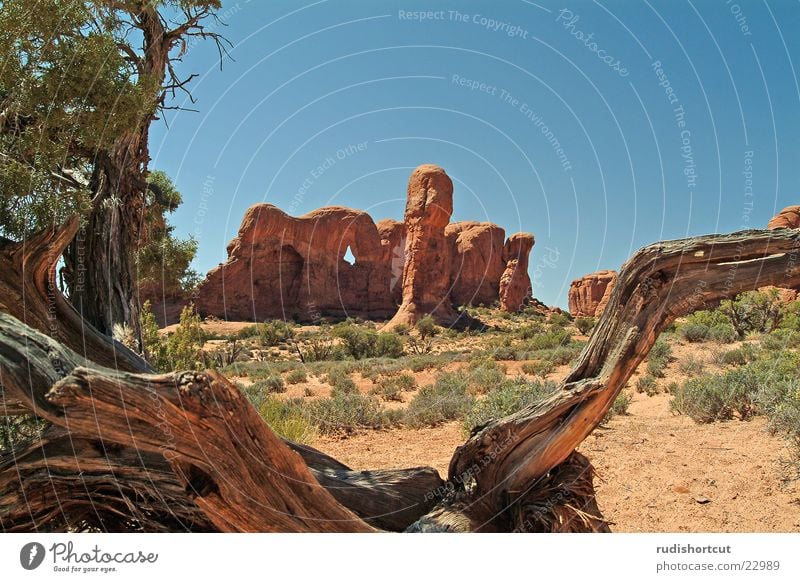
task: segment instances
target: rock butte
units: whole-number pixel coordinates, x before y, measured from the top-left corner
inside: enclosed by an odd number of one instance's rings
[[[457,305],[500,303],[503,310],[518,311],[531,296],[531,283],[527,272],[528,258],[534,243],[533,235],[518,232],[506,241],[504,229],[492,223],[471,221],[448,223],[453,209],[452,182],[443,169],[432,164],[418,167],[410,177],[404,222],[388,219],[376,223],[366,212],[338,206],[321,208],[294,218],[271,204],[257,204],[247,209],[238,234],[227,246],[228,260],[209,272],[193,297],[199,314],[231,320],[263,321],[270,318],[314,320],[322,316],[353,316],[382,319],[393,317],[391,324],[412,323],[429,312],[441,323],[450,324],[458,318]],[[352,264],[345,259],[349,248],[355,260]]]
[[[584,276],[573,281],[570,286],[568,298],[569,312],[573,317],[592,317],[601,315],[610,297],[618,274],[612,270],[602,270]]]
[[[569,292],[569,311],[574,316],[599,316],[603,311],[610,297],[616,277],[616,271],[599,271],[587,275],[572,282]],[[793,229],[800,228],[800,205],[792,205],[783,209],[768,222],[767,229],[789,228]],[[788,302],[797,300],[798,294],[797,290],[772,287],[762,287],[761,290],[777,289],[779,301]]]

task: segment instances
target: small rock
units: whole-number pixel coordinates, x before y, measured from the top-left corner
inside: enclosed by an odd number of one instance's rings
[[[702,496],[697,496],[699,497],[695,497],[695,501],[699,504],[706,504],[711,502],[711,500],[707,498]]]

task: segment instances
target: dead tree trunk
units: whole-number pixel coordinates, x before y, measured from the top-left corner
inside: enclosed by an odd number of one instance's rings
[[[375,528],[429,531],[607,531],[594,501],[591,464],[574,450],[599,423],[662,329],[677,317],[714,301],[766,285],[800,286],[800,230],[751,231],[660,243],[642,249],[623,266],[611,300],[574,369],[552,397],[506,418],[493,420],[478,428],[454,454],[446,484],[430,469],[356,473],[313,449],[288,445],[275,436],[236,388],[215,372],[152,375],[118,371],[97,365],[8,315],[0,315],[0,367],[5,397],[17,409],[27,409],[56,425],[43,440],[0,460],[0,519],[7,530],[89,525],[103,529],[254,531],[371,531]],[[47,454],[60,461],[53,476],[40,460]],[[63,434],[79,444],[72,457],[64,445]],[[32,265],[37,272],[48,272],[51,266]],[[40,496],[27,494],[34,483]],[[100,474],[104,462],[112,476]]]

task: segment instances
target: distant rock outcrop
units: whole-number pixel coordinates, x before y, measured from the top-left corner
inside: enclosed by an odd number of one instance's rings
[[[611,270],[602,270],[587,275],[572,282],[569,291],[568,301],[570,314],[575,317],[590,317],[599,316],[603,311],[611,295],[618,274]]]
[[[800,206],[795,205],[793,206],[789,206],[783,209],[768,222],[767,229],[788,228],[795,229],[800,227]]]
[[[521,232],[505,242],[504,229],[490,222],[448,222],[452,213],[452,183],[444,170],[431,164],[417,167],[409,181],[405,221],[386,219],[375,223],[367,213],[343,207],[325,207],[296,218],[269,204],[258,204],[247,210],[236,238],[228,244],[228,260],[210,271],[193,297],[200,315],[235,320],[262,320],[270,318],[314,320],[322,316],[354,316],[384,319],[396,314],[395,323],[413,323],[421,315],[431,313],[443,324],[457,319],[456,305],[501,303],[501,308],[516,312],[531,294],[527,265],[534,237]],[[355,258],[353,265],[345,259],[348,247]]]
[[[531,282],[528,273],[528,263],[529,255],[534,245],[534,236],[528,233],[517,233],[509,237],[504,246],[503,257],[505,268],[499,282],[500,306],[503,311],[514,312],[520,310],[526,300],[532,297]]]
[[[437,322],[443,325],[450,325],[459,318],[450,298],[450,266],[448,262],[448,248],[445,230],[453,211],[453,183],[441,167],[433,165],[423,165],[416,168],[409,179],[407,200],[404,218],[406,236],[405,259],[402,283],[402,301],[395,315],[387,325],[389,329],[401,324],[412,325],[424,315],[432,315]]]

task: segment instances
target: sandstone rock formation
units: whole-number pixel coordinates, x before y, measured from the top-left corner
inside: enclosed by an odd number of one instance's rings
[[[500,279],[506,266],[503,256],[505,233],[502,228],[492,223],[484,222],[465,221],[448,224],[445,230],[445,237],[447,241],[451,300],[457,305],[489,305],[498,300]]]
[[[322,316],[380,318],[391,317],[406,300],[402,319],[407,323],[416,321],[416,313],[432,313],[442,323],[456,319],[455,305],[502,304],[504,309],[517,310],[530,294],[530,280],[527,272],[528,256],[533,245],[533,236],[521,233],[504,243],[505,231],[493,223],[468,221],[448,224],[452,209],[452,183],[442,168],[421,165],[410,177],[405,221],[386,219],[375,224],[367,213],[342,207],[324,207],[300,217],[292,217],[271,204],[258,204],[247,210],[237,237],[228,244],[228,260],[209,272],[193,297],[200,314],[232,320],[262,320],[272,318],[315,320]],[[348,246],[356,259],[352,266],[344,259]],[[501,279],[506,275],[504,290],[505,300],[501,299]]]
[[[528,258],[534,243],[534,237],[528,233],[517,233],[509,237],[504,247],[503,256],[505,263],[505,268],[499,283],[500,306],[503,311],[516,312],[523,306],[525,300],[532,296],[531,282],[528,273]]]
[[[797,229],[795,228],[800,228],[800,206],[796,205],[793,206],[789,206],[783,209],[768,222],[767,229],[788,228]]]
[[[572,282],[569,291],[568,301],[570,314],[575,317],[588,317],[599,316],[605,307],[611,295],[618,274],[611,270],[602,270],[587,275]]]
[[[248,209],[237,236],[228,246],[228,261],[211,271],[198,289],[196,305],[201,315],[213,315],[227,319],[262,320],[269,318],[315,319],[323,315],[355,315],[369,317],[389,317],[394,311],[395,305],[389,294],[390,274],[384,256],[385,250],[374,222],[367,213],[342,207],[328,207],[319,209],[300,217],[291,217],[271,204],[259,204]],[[344,259],[349,246],[356,262],[351,265]]]
[[[450,298],[450,283],[447,242],[445,230],[453,211],[453,183],[442,168],[428,164],[417,167],[409,179],[407,200],[404,219],[406,236],[405,260],[402,283],[402,301],[395,315],[387,325],[387,330],[401,324],[413,325],[420,318],[430,313],[439,324],[450,325],[459,318]]]

